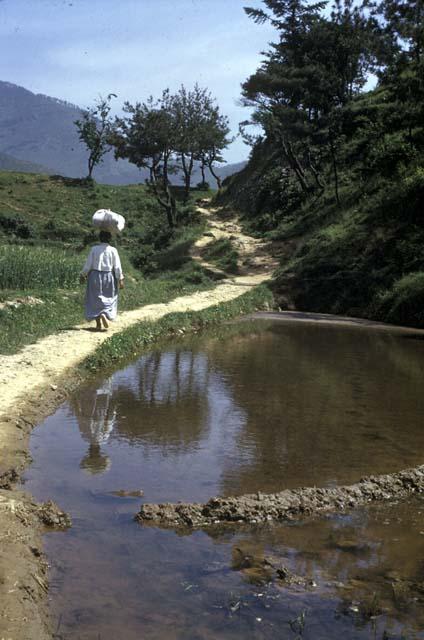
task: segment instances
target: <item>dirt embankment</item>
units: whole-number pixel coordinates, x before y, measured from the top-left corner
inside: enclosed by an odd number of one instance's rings
[[[366,477],[356,484],[332,488],[304,488],[288,490],[273,494],[251,494],[238,497],[216,497],[203,504],[189,503],[167,504],[144,504],[136,517],[139,522],[169,528],[201,528],[215,525],[276,522],[282,522],[329,512],[343,511],[378,501],[389,500],[399,500],[424,491],[424,465],[392,474]]]

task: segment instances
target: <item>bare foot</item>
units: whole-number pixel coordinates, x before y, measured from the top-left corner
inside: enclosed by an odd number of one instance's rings
[[[96,317],[96,329],[97,331],[101,331],[102,329],[101,320],[99,316],[97,319]]]
[[[102,323],[104,328],[107,329],[108,329],[109,325],[108,321],[105,315],[103,313],[100,317]]]

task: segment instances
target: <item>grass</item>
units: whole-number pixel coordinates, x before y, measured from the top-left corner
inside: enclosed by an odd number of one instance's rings
[[[0,281],[3,289],[12,289],[55,287],[72,287],[77,284],[81,266],[81,260],[77,255],[73,255],[59,249],[53,248],[6,245],[2,245],[0,249]]]
[[[226,272],[235,274],[239,272],[238,265],[238,260],[239,256],[237,251],[228,238],[220,238],[209,243],[203,251],[203,257],[208,261],[216,265],[220,269]]]
[[[93,355],[88,357],[82,365],[83,369],[93,372],[108,369],[136,355],[145,347],[161,339],[171,336],[179,336],[192,332],[196,332],[204,328],[217,325],[241,315],[262,309],[269,309],[273,304],[273,297],[271,292],[264,284],[233,300],[196,312],[172,313],[155,322],[142,322],[115,335],[103,342]]]
[[[0,354],[9,354],[14,353],[24,346],[50,334],[66,329],[84,321],[83,310],[85,286],[76,285],[72,288],[46,289],[36,288],[4,291],[0,291],[0,302],[30,296],[42,300],[42,304],[31,305],[25,304],[14,307],[0,308],[0,321],[2,328],[0,335]],[[127,278],[125,288],[120,292],[119,303],[119,311],[130,310],[144,305],[166,302],[177,296],[190,294],[196,291],[207,289],[214,285],[214,281],[210,280],[199,266],[194,264],[176,273],[164,273],[159,277],[148,279]]]
[[[41,300],[42,304],[0,308],[0,353],[12,353],[46,335],[64,329],[82,321],[84,290],[78,283],[79,274],[91,244],[96,241],[97,234],[91,225],[91,216],[97,208],[110,208],[126,216],[126,228],[115,244],[119,250],[126,278],[126,286],[120,295],[119,310],[132,309],[143,305],[167,301],[176,296],[211,287],[214,283],[202,268],[191,260],[189,253],[191,245],[203,232],[204,224],[195,211],[195,200],[209,194],[194,190],[189,202],[180,208],[180,225],[174,231],[168,228],[165,215],[144,185],[113,186],[62,177],[8,172],[0,172],[0,303],[30,296]]]

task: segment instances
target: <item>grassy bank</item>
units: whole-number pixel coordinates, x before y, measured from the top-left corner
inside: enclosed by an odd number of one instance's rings
[[[55,176],[0,172],[0,321],[2,328],[0,335],[0,353],[12,353],[23,346],[51,333],[67,328],[83,320],[84,288],[78,282],[79,274],[91,244],[96,241],[97,235],[91,224],[91,216],[97,208],[110,208],[123,214],[127,222],[125,231],[115,242],[121,256],[126,277],[126,285],[120,296],[119,308],[125,311],[142,305],[166,301],[176,296],[211,287],[215,283],[199,265],[192,261],[189,254],[191,246],[204,231],[204,224],[195,211],[195,199],[206,196],[205,192],[193,191],[189,203],[179,206],[179,226],[173,230],[169,229],[162,210],[144,185],[111,186]]]
[[[263,309],[270,309],[273,305],[273,297],[271,292],[264,284],[233,300],[196,312],[172,313],[155,322],[142,322],[113,336],[102,344],[93,355],[82,364],[82,368],[89,371],[106,370],[119,363],[138,354],[145,347],[161,339],[173,336],[180,336],[192,332],[196,332],[204,328],[217,325],[242,315]]]
[[[239,257],[238,252],[229,239],[225,238],[220,238],[209,243],[203,251],[202,254],[205,260],[213,264],[220,269],[231,274],[237,274],[239,270],[238,265],[238,259]]]
[[[422,222],[424,207],[424,169],[421,150],[424,138],[422,127],[410,130],[405,119],[390,116],[400,110],[395,98],[381,88],[355,98],[346,115],[346,130],[337,147],[338,181],[336,194],[332,163],[323,164],[321,168],[321,188],[311,186],[307,194],[302,190],[296,177],[285,164],[278,145],[267,140],[257,144],[246,169],[226,181],[217,203],[237,209],[242,216],[246,230],[252,234],[285,243],[284,259],[274,279],[274,292],[282,307],[289,299],[298,310],[344,314],[424,328],[424,228]]]

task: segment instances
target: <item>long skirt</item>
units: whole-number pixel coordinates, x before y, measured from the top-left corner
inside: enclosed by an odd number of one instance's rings
[[[110,320],[114,320],[117,314],[118,292],[116,280],[113,272],[91,270],[88,275],[85,299],[85,316],[87,320],[92,320],[103,314]]]

